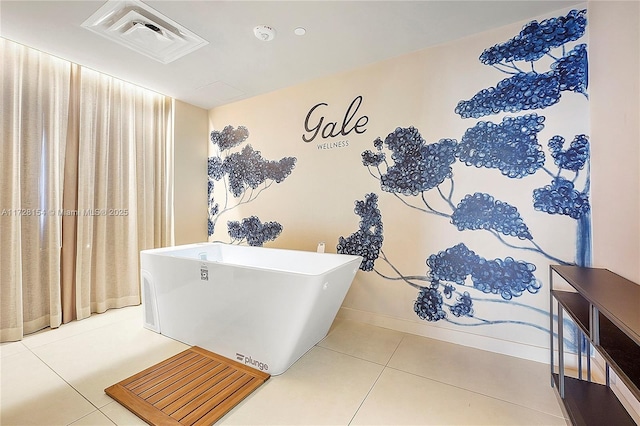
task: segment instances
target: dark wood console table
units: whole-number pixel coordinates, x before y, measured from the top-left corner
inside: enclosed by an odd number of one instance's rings
[[[550,265],[550,345],[551,385],[555,386],[573,425],[636,425],[634,421],[610,388],[610,371],[614,372],[636,399],[640,400],[640,286],[605,269]],[[587,378],[583,377],[582,359],[582,342],[577,342],[578,379],[565,376],[564,344],[563,339],[563,313],[568,314],[580,330],[580,341],[585,337],[588,344],[585,356],[587,364]],[[606,385],[591,382],[591,350],[592,346],[605,360]],[[558,353],[558,369],[557,373],[554,363],[554,299],[557,303],[558,319],[557,331]],[[576,291],[563,291],[554,289],[554,278],[556,274],[567,282]]]

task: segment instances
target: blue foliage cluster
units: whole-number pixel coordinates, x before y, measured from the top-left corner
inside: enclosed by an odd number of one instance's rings
[[[583,169],[589,157],[589,143],[588,136],[583,134],[575,136],[568,149],[566,150],[562,150],[565,140],[562,136],[556,135],[549,140],[548,145],[552,156],[556,165],[562,169],[576,172]]]
[[[432,282],[448,281],[463,285],[469,275],[475,288],[485,293],[499,294],[503,299],[508,300],[521,295],[525,290],[535,294],[540,289],[540,285],[533,274],[536,268],[534,264],[522,261],[517,261],[510,257],[503,259],[487,260],[468,249],[463,242],[453,247],[432,255],[425,262],[430,269],[430,276]]]
[[[280,234],[283,228],[281,224],[277,222],[268,222],[262,223],[257,216],[251,216],[250,217],[242,219],[242,222],[236,221],[228,221],[228,233],[231,238],[235,240],[241,240],[245,239],[250,246],[263,246],[264,242],[275,240]]]
[[[451,222],[461,231],[466,229],[473,230],[481,229],[494,230],[505,235],[514,236],[524,240],[533,238],[516,207],[496,199],[489,194],[476,192],[474,195],[469,194],[458,204],[452,215]]]
[[[586,215],[590,210],[589,198],[587,193],[576,191],[573,182],[559,176],[552,180],[552,183],[542,188],[538,188],[533,191],[534,207],[536,210],[546,212],[550,214],[558,214],[570,216],[574,219],[579,219]]]
[[[493,46],[483,51],[479,59],[484,64],[491,65],[502,62],[522,61],[536,61],[549,52],[552,48],[559,47],[568,42],[576,40],[583,36],[587,25],[586,10],[572,10],[565,16],[550,18],[541,22],[533,21],[525,25],[519,34],[505,43]]]
[[[537,133],[543,129],[544,117],[534,113],[516,117],[504,117],[501,124],[480,121],[474,127],[467,129],[456,151],[458,158],[467,165],[478,167],[496,168],[500,170],[502,174],[512,178],[520,178],[534,173],[544,165],[545,157],[541,146],[537,140]]]
[[[433,322],[446,318],[446,312],[442,309],[443,301],[442,296],[436,288],[428,287],[420,290],[417,298],[414,304],[414,311],[421,319]]]
[[[450,311],[454,316],[459,317],[465,316],[472,317],[473,315],[473,302],[469,293],[465,291],[464,293],[457,298],[457,303],[450,307]]]
[[[364,257],[359,268],[364,271],[369,271],[373,270],[375,261],[378,257],[383,243],[383,230],[382,217],[377,205],[378,197],[375,193],[365,194],[365,200],[361,201],[356,201],[354,212],[361,218],[358,231],[345,238],[340,235],[337,247],[337,253],[342,254],[358,255]]]
[[[427,144],[415,127],[397,128],[385,138],[384,145],[392,152],[391,157],[394,162],[381,177],[381,189],[387,192],[398,193],[405,195],[416,195],[423,191],[431,189],[442,183],[447,178],[452,176],[451,166],[455,161],[455,149],[458,142],[453,139],[441,139],[438,143]],[[366,151],[363,155],[363,164],[373,166],[379,157],[372,158]],[[373,145],[379,146],[378,140],[377,138]],[[372,161],[366,162],[365,157]]]
[[[264,172],[265,180],[272,180],[276,182],[276,183],[280,183],[286,179],[291,173],[294,167],[297,160],[295,157],[284,157],[277,161],[265,161],[262,165]]]
[[[232,148],[239,145],[247,139],[249,135],[248,129],[243,126],[238,126],[236,130],[232,126],[228,125],[221,131],[212,131],[210,137],[212,143],[220,148],[220,150],[224,150]]]
[[[296,161],[296,157],[285,157],[278,161],[269,161],[262,158],[259,151],[254,151],[251,145],[247,145],[239,152],[232,153],[225,158],[222,164],[222,172],[228,176],[231,191],[234,196],[238,197],[248,188],[254,189],[267,180],[273,180],[278,183],[282,181],[291,173]]]
[[[383,145],[384,143],[381,138],[380,139],[379,137],[375,139],[373,143],[375,148],[379,151],[382,150]]]
[[[519,297],[526,290],[531,293],[535,293],[541,288],[541,284],[537,280],[533,274],[536,268],[535,265],[527,262],[514,260],[513,258],[508,257],[503,260],[500,259],[490,260],[481,259],[475,267],[472,273],[473,286],[477,289],[485,293],[491,293],[500,295],[504,300],[509,300],[513,297]]]
[[[211,198],[213,191],[214,187],[214,183],[210,178],[208,181],[207,190],[208,196],[208,200],[211,200]]]
[[[365,150],[367,151],[362,152],[361,157],[362,155],[362,161],[363,165],[368,166],[372,166],[376,167],[383,162],[386,158],[385,153],[379,152],[381,153],[375,153],[370,150]]]
[[[222,176],[222,163],[219,157],[208,157],[208,174],[207,191],[208,197],[207,197],[210,210],[207,227],[208,229],[208,236],[213,236],[215,226],[211,218],[217,214],[219,207],[219,205],[213,201],[214,180],[219,180]]]
[[[560,98],[560,81],[558,76],[554,71],[544,73],[528,72],[521,72],[498,82],[497,86],[481,90],[469,100],[460,101],[454,111],[463,118],[476,118],[501,112],[515,112],[545,108],[558,102]]]
[[[224,172],[222,166],[222,162],[221,157],[215,156],[208,158],[208,176],[212,179],[217,181],[223,178]]]
[[[588,62],[586,44],[580,44],[576,46],[563,57],[551,64],[550,69],[558,76],[559,82],[559,91],[573,91],[579,93],[586,93],[588,85]]]
[[[455,288],[453,285],[445,283],[443,286],[443,291],[445,298],[449,299],[452,297],[454,290],[455,292]],[[434,281],[434,288],[438,288],[436,287],[438,283]]]
[[[207,187],[208,198],[209,202],[209,216],[207,224],[207,231],[209,236],[213,236],[213,231],[215,226],[211,218],[218,214],[220,207],[218,203],[214,202],[213,197],[213,181],[209,180]]]
[[[468,275],[472,274],[473,266],[479,261],[480,257],[466,247],[465,243],[461,243],[435,254],[430,255],[426,262],[430,270],[430,277],[435,282],[446,281],[458,284],[463,285]]]

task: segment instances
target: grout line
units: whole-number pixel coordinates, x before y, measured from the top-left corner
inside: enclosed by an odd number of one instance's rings
[[[26,349],[26,351],[30,352],[35,358],[64,382],[68,386],[92,406],[94,410],[86,414],[71,421],[68,425],[70,425],[87,416],[97,411],[101,410],[94,404],[84,395],[63,377],[50,365],[45,361],[29,347],[23,345]],[[19,355],[20,353],[14,354]]]
[[[359,411],[367,399],[377,383],[382,375],[388,367],[389,362],[393,357],[406,337],[404,332],[403,335],[393,352],[384,365],[382,369],[374,382],[371,386],[369,390],[364,397],[351,418],[347,424],[350,425],[353,421],[357,415]],[[381,363],[377,365],[382,365]]]
[[[416,373],[404,370],[399,368],[387,366],[385,369],[390,369],[399,372],[411,375],[419,378],[437,383],[458,389],[467,392],[472,393],[477,395],[506,403],[540,413],[562,419],[566,418],[562,415],[557,415],[546,411],[542,411],[538,409],[519,403],[507,400],[494,396],[490,395],[477,391],[469,389],[459,386],[443,381],[424,376]]]
[[[343,352],[339,350],[322,346],[315,345],[314,347],[316,347],[320,349],[329,351],[342,355],[369,363],[380,366],[385,367],[385,364],[367,359],[351,354]]]
[[[58,327],[54,328],[48,327],[23,337],[21,341],[25,347],[26,347],[30,350],[40,348],[54,343],[61,342],[68,339],[84,335],[84,334],[91,333],[104,328],[118,324],[124,321],[130,320],[132,318],[123,318],[113,321],[107,322],[94,328],[90,328],[79,331],[77,333],[69,334],[53,340],[36,345],[32,347],[24,343],[23,341],[32,337],[34,338],[41,333],[55,332],[65,326],[67,324],[62,324]],[[117,312],[108,312],[119,309],[133,308],[140,305],[133,305],[131,306],[127,306],[120,308],[114,308],[101,313],[93,313],[88,317],[81,320],[74,320],[69,324],[78,323],[82,321],[90,321],[94,315],[96,316],[111,313],[115,314]]]
[[[108,419],[110,423],[117,426],[117,423],[116,423],[100,410],[98,409],[94,411],[93,411],[90,413],[75,420],[70,423],[67,424],[67,426],[71,426],[76,422],[85,418],[97,412],[101,413],[104,417]]]
[[[362,406],[369,396],[371,392],[384,372],[386,368],[384,365],[383,367],[373,383],[360,403],[356,409],[353,415],[347,424],[347,425],[351,425],[351,424],[357,415]]]
[[[112,419],[108,414],[102,411],[102,409],[97,410],[99,411],[111,422],[115,425],[117,426],[119,424],[115,421],[117,420]],[[101,408],[104,408],[112,403],[110,403],[106,405]],[[115,400],[114,403],[117,403]]]
[[[28,346],[23,343],[23,346],[39,360],[43,364],[86,401],[96,409],[89,414],[98,411],[108,418],[111,422],[115,424],[107,415],[102,412],[100,408],[95,404],[78,389],[67,380],[57,371],[42,358],[35,351],[43,348],[49,345],[62,342],[68,339],[84,335],[84,334],[93,333],[99,330],[128,320],[128,318],[123,318],[115,321],[103,324],[95,328],[84,330],[76,334],[65,336],[59,339],[56,339],[46,343],[32,347]],[[85,417],[86,415],[76,419],[71,424]],[[87,320],[91,320],[91,316],[85,319]],[[48,331],[55,331],[52,329]]]
[[[39,356],[34,352],[29,349],[35,357],[47,367],[65,383],[77,393],[91,405],[97,410],[100,409],[82,393],[63,377],[51,366]],[[77,419],[73,421],[80,420]]]
[[[400,346],[403,342],[407,336],[407,333],[403,333],[402,337],[398,343],[395,349],[387,361],[385,365],[385,369],[386,368],[393,357],[398,350]]]
[[[557,418],[564,419],[564,416],[555,414],[518,403],[506,400],[452,384],[447,382],[441,381],[408,371],[401,368],[393,367],[389,366],[390,361],[398,350],[405,339],[412,334],[402,332],[404,333],[393,352],[384,365],[382,364],[349,354],[333,349],[320,346],[324,349],[326,349],[361,360],[371,362],[375,364],[384,366],[382,370],[361,402],[355,412],[348,424],[350,425],[382,375],[386,369],[389,369],[400,372],[455,388],[478,395],[527,409],[547,415]]]

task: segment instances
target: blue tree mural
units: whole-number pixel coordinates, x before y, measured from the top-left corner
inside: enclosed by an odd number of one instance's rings
[[[563,92],[570,91],[583,95],[587,100],[588,68],[586,44],[578,44],[568,50],[566,44],[582,38],[587,25],[586,10],[572,10],[567,15],[527,24],[518,35],[504,43],[486,49],[480,56],[480,62],[509,75],[495,86],[481,90],[470,99],[460,101],[454,111],[463,119],[484,117],[492,114],[529,112],[519,116],[505,116],[499,123],[479,121],[467,129],[461,139],[444,139],[428,144],[415,127],[397,128],[384,139],[377,138],[373,143],[375,149],[362,152],[362,163],[379,183],[381,189],[409,208],[445,219],[460,231],[479,230],[490,234],[515,253],[522,250],[533,252],[552,263],[586,265],[590,264],[589,142],[587,134],[575,135],[567,148],[563,135],[553,135],[544,148],[538,139],[547,118],[535,111],[558,104]],[[503,259],[488,259],[473,251],[462,242],[426,257],[426,275],[406,276],[394,266],[383,250],[382,216],[377,207],[378,196],[372,192],[357,202],[355,212],[361,219],[358,231],[338,241],[337,252],[362,255],[361,270],[374,272],[386,279],[402,281],[419,291],[413,309],[419,318],[432,322],[443,320],[456,324],[470,326],[509,323],[521,324],[547,331],[544,327],[511,319],[491,320],[484,318],[473,304],[478,301],[518,305],[548,315],[545,311],[513,301],[526,293],[537,294],[542,284],[536,276],[536,265],[510,256]],[[494,169],[508,179],[522,179],[540,172],[550,175],[551,184],[532,190],[532,203],[535,211],[555,215],[565,215],[577,221],[577,255],[574,261],[561,259],[546,251],[538,244],[517,207],[488,193],[478,191],[455,201],[454,167],[457,162],[469,167]],[[396,275],[385,275],[374,264],[380,260]],[[550,57],[548,69],[537,71],[538,60]],[[587,173],[581,180],[583,187],[577,188],[580,172]]]
[[[263,159],[260,152],[253,149],[251,145],[247,145],[239,151],[234,152],[230,151],[247,140],[249,133],[245,126],[236,127],[227,126],[221,131],[211,131],[211,141],[218,149],[218,154],[208,158],[208,235],[212,237],[218,220],[222,215],[239,206],[255,200],[262,192],[273,184],[282,182],[291,174],[296,162],[296,157],[285,157],[277,161],[272,161]],[[229,221],[227,225],[231,243],[247,243],[253,246],[261,246],[267,241],[275,240],[283,230],[282,225],[276,222],[270,222],[262,223],[257,216],[252,216],[241,221]],[[225,197],[222,205],[214,199],[214,188],[215,182],[222,182],[225,189]],[[229,194],[234,197],[231,200]]]
[[[483,89],[469,100],[460,101],[454,111],[463,118],[476,118],[501,112],[519,112],[525,110],[542,109],[558,103],[563,91],[571,91],[586,94],[588,81],[586,44],[579,44],[566,53],[565,45],[582,37],[587,26],[586,10],[572,10],[565,16],[545,20],[541,22],[533,21],[527,24],[518,35],[504,43],[495,45],[485,50],[480,56],[481,63],[492,66],[504,73],[512,75],[500,81],[495,87]],[[535,68],[536,62],[546,56],[554,61],[547,72],[539,72]],[[531,71],[525,71],[515,62],[523,62],[530,67]]]

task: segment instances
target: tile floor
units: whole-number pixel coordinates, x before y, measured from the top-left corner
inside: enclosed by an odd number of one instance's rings
[[[282,375],[273,377],[217,423],[227,425],[440,425],[448,424],[469,425],[567,425],[549,382],[547,365],[468,348],[360,323],[338,319],[325,339],[313,348]],[[186,349],[186,345],[142,328],[141,307],[132,307],[116,310],[29,336],[20,342],[1,344],[0,349],[0,425],[144,425],[142,421],[104,394],[104,388]]]

